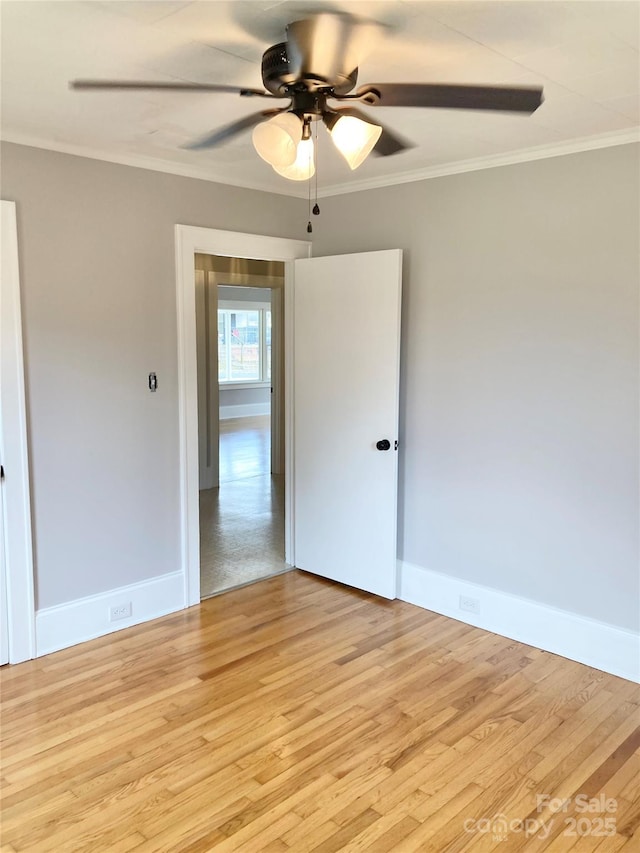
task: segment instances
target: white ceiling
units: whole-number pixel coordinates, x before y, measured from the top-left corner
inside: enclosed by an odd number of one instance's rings
[[[361,63],[358,83],[395,81],[544,85],[545,102],[533,116],[447,110],[380,108],[367,111],[416,144],[416,148],[388,158],[371,157],[355,172],[351,172],[320,127],[318,182],[320,194],[398,182],[438,174],[630,140],[640,124],[639,63],[640,3],[632,1],[534,0],[399,2],[275,2],[271,0],[184,2],[174,1],[84,0],[2,0],[2,94],[0,130],[3,139],[298,196],[306,192],[306,186],[280,178],[253,152],[250,131],[216,150],[186,151],[179,146],[223,124],[264,107],[264,102],[226,94],[72,92],[67,81],[80,77],[195,81],[261,87],[260,62],[263,49],[284,38],[285,24],[319,8],[339,9],[381,21],[387,26],[374,52]]]

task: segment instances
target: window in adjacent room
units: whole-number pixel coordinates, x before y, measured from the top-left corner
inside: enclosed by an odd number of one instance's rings
[[[269,303],[233,303],[220,301],[218,311],[218,368],[220,384],[268,384],[271,380],[271,312]]]

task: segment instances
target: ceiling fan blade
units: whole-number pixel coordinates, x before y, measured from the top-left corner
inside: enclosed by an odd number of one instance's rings
[[[371,152],[379,156],[389,156],[414,147],[413,143],[409,142],[390,130],[375,119],[371,118],[367,114],[356,108],[352,107],[340,107],[335,110],[336,113],[351,116],[382,128],[382,134]]]
[[[274,109],[251,114],[241,119],[231,123],[197,140],[182,146],[184,148],[191,150],[199,150],[215,147],[241,132],[258,124],[265,119],[284,111],[279,109]]]
[[[120,80],[104,80],[80,79],[71,81],[68,86],[75,90],[130,90],[134,91],[140,90],[203,92],[212,92],[238,94],[247,97],[257,96],[270,98],[277,97],[263,90],[226,85],[171,82],[138,81]]]
[[[356,91],[355,98],[370,106],[424,107],[454,109],[474,109],[533,113],[543,102],[543,91],[541,87],[510,87],[440,84],[424,84],[382,83],[363,86]]]

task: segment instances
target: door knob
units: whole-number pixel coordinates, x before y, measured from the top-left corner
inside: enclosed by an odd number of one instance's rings
[[[386,439],[383,439],[376,442],[376,448],[380,451],[385,451],[389,450],[391,446],[390,441]]]

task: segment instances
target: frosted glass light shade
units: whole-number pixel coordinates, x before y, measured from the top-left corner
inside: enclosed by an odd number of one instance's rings
[[[315,172],[313,140],[309,139],[300,141],[297,147],[297,155],[295,161],[292,165],[285,167],[274,166],[275,171],[283,177],[293,180],[306,180],[313,176]]]
[[[297,147],[302,135],[302,123],[298,117],[291,113],[281,113],[268,120],[257,125],[253,130],[252,139],[255,150],[261,158],[274,167],[283,167],[290,166],[296,161]]]
[[[374,147],[382,132],[382,128],[352,116],[341,116],[330,131],[332,140],[336,147],[344,157],[352,170],[361,165]]]

